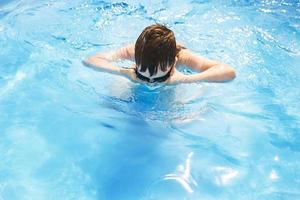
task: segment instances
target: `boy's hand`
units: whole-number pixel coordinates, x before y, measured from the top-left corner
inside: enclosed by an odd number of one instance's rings
[[[135,68],[122,68],[121,67],[120,72],[125,75],[129,78],[134,81],[137,81],[138,80],[136,75]]]

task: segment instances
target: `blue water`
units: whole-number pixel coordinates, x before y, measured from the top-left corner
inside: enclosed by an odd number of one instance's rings
[[[64,0],[60,1],[48,0],[0,0],[0,199],[34,199],[141,200],[202,200],[300,200],[300,2],[295,0],[268,1],[172,0],[136,1]],[[82,65],[81,61],[88,55],[97,51],[114,49],[135,40],[144,27],[156,22],[167,24],[174,31],[178,41],[199,54],[228,63],[237,71],[237,77],[233,82],[222,84],[206,83],[184,84],[176,86],[150,86],[135,84],[124,78],[94,71]],[[124,66],[130,63],[119,63]]]

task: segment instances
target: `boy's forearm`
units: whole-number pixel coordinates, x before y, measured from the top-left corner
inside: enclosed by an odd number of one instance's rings
[[[132,44],[125,46],[116,50],[108,52],[104,52],[98,53],[90,57],[91,58],[99,59],[103,59],[110,62],[125,59],[129,60],[134,61],[134,45]]]
[[[194,70],[201,72],[206,70],[218,64],[218,62],[213,60],[211,60],[196,54],[193,52],[189,50],[182,50],[179,54],[178,60],[178,64],[183,65]]]
[[[132,44],[125,46],[110,53],[110,59],[113,60],[125,59],[129,60],[134,61],[134,45]]]
[[[224,82],[232,80],[235,78],[235,74],[234,70],[230,67],[226,65],[217,65],[215,66],[210,68],[202,72],[197,74],[187,75],[185,77],[185,82],[195,82],[199,81],[210,82]]]
[[[97,57],[91,57],[82,62],[87,66],[90,67],[98,71],[102,71],[109,72],[115,74],[120,74],[120,68],[112,64],[105,59],[104,59]]]

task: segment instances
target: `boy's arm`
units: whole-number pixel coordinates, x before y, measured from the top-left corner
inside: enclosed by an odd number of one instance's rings
[[[107,53],[100,53],[96,55],[99,55],[110,61],[122,60],[123,59],[134,61],[134,44],[130,44],[114,51]]]
[[[235,78],[235,71],[229,66],[225,64],[202,57],[199,56],[188,50],[184,50],[186,49],[180,51],[178,58],[178,64],[182,64],[195,70],[200,72],[200,73],[189,75],[180,75],[180,79],[178,76],[178,82],[195,82],[199,81],[212,82],[222,82],[229,81]]]
[[[108,72],[113,74],[124,75],[128,75],[127,70],[128,69],[121,68],[114,65],[111,62],[124,59],[133,60],[134,60],[134,47],[133,45],[129,45],[118,49],[118,50],[106,53],[100,53],[93,55],[89,57],[85,60],[83,62],[86,66],[91,67],[96,70]]]

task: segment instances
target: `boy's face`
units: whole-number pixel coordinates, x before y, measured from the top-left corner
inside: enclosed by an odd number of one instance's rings
[[[139,70],[139,73],[146,77],[156,78],[165,76],[168,72],[169,73],[170,70],[172,70],[172,67],[175,67],[177,62],[177,57],[175,57],[175,61],[174,65],[171,66],[171,65],[168,66],[166,71],[162,71],[160,66],[158,66],[157,73],[152,75],[151,77],[148,69],[144,72],[142,72]],[[137,68],[139,69],[139,67]]]

